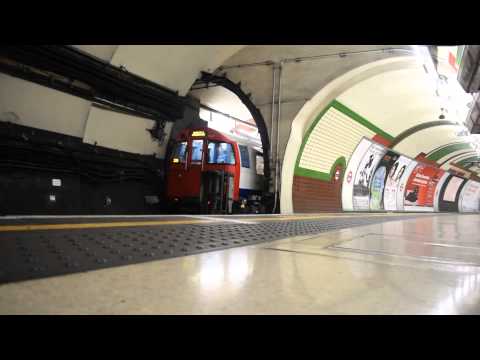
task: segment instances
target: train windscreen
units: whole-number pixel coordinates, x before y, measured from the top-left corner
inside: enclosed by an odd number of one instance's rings
[[[216,142],[210,141],[208,145],[208,164],[224,164],[235,165],[235,157],[232,145],[228,143],[224,142]]]
[[[200,162],[202,161],[203,149],[203,140],[192,140],[192,162]]]
[[[175,146],[173,150],[172,157],[172,162],[175,163],[185,163],[186,159],[186,154],[187,142],[185,141],[183,142],[178,142]]]

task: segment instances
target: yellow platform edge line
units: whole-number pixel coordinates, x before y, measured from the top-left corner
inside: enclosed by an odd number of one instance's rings
[[[169,225],[183,225],[209,223],[218,223],[224,220],[226,224],[230,220],[227,218],[212,217],[212,220],[207,219],[197,220],[173,220],[151,221],[136,221],[118,222],[80,223],[58,224],[37,224],[15,225],[0,225],[0,232],[28,231],[41,230],[63,230],[84,229],[105,228],[128,227],[148,226]],[[336,215],[324,214],[326,215],[309,215],[299,216],[291,215],[268,217],[257,217],[247,219],[250,221],[258,221],[262,222],[267,221],[282,221],[305,220],[310,220],[332,218],[336,217]],[[365,217],[390,216],[386,214],[364,214]],[[342,215],[341,218],[358,218],[360,215]]]
[[[102,228],[128,227],[143,226],[171,225],[207,223],[218,222],[218,220],[173,220],[169,221],[142,221],[120,222],[96,223],[87,223],[65,224],[39,224],[17,225],[12,225],[0,226],[0,232],[22,231],[45,230],[62,230],[79,229]]]

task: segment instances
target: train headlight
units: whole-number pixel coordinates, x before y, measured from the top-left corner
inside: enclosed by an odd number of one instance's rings
[[[240,207],[242,208],[242,209],[246,207],[247,201],[246,199],[242,199]]]

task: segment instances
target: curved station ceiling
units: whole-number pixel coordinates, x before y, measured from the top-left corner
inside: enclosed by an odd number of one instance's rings
[[[348,165],[363,139],[375,141],[389,150],[409,158],[471,179],[477,177],[479,156],[476,140],[465,126],[473,96],[464,92],[456,80],[458,65],[454,50],[439,51],[433,62],[426,47],[405,45],[267,46],[223,45],[75,45],[74,47],[122,69],[170,89],[182,96],[193,96],[203,104],[226,102],[231,113],[247,121],[246,109],[214,88],[190,90],[202,72],[223,76],[238,84],[262,114],[270,140],[271,168],[271,189],[279,191],[281,213],[342,210],[341,184],[346,178]],[[93,107],[90,101],[0,73],[0,120],[70,135],[81,138],[84,142],[139,154],[156,154],[160,159],[165,156],[167,142],[155,142],[146,129],[153,128],[153,120]],[[173,124],[168,121],[165,130],[168,136]]]

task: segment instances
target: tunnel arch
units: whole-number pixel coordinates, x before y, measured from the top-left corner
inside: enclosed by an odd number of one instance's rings
[[[260,110],[255,105],[251,99],[251,95],[244,92],[241,87],[241,83],[235,83],[229,79],[225,74],[221,76],[202,71],[200,78],[195,82],[198,83],[208,84],[212,83],[221,86],[235,94],[247,108],[256,124],[261,138],[264,162],[264,174],[265,180],[264,187],[265,191],[268,191],[269,183],[271,174],[270,173],[270,144],[267,127],[263,116]]]

